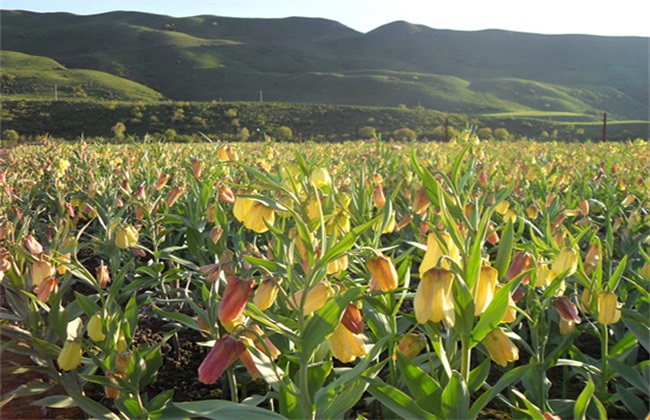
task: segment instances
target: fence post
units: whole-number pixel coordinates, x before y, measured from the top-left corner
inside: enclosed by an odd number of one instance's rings
[[[605,113],[603,113],[603,119],[602,138],[602,142],[606,142],[607,140],[607,114]]]

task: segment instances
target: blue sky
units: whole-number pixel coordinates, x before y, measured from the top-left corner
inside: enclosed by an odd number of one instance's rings
[[[441,29],[471,30],[498,29],[547,34],[584,34],[614,36],[650,36],[650,27],[644,5],[645,0],[536,0],[320,0],[109,0],[0,0],[0,9],[18,9],[42,12],[68,12],[85,15],[118,10],[140,11],[181,17],[205,14],[234,17],[279,18],[291,16],[321,17],[338,21],[358,31],[366,32],[397,19]]]

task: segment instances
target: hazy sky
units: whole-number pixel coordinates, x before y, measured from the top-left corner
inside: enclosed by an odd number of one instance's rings
[[[496,29],[548,34],[585,34],[615,36],[641,36],[650,37],[646,0],[411,0],[197,0],[0,0],[0,8],[5,9],[18,9],[42,12],[56,12],[61,11],[84,15],[119,10],[140,11],[181,17],[205,14],[234,17],[280,18],[291,16],[321,17],[338,21],[358,31],[365,32],[398,19],[439,29],[473,30]]]

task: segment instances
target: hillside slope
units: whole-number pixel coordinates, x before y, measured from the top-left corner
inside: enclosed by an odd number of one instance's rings
[[[536,111],[576,112],[595,116],[605,112],[618,119],[648,119],[648,39],[639,37],[603,37],[579,35],[552,36],[493,30],[472,32],[438,30],[405,22],[392,22],[364,35],[336,22],[315,18],[247,19],[206,16],[180,18],[142,13],[118,12],[87,16],[58,13],[42,14],[18,11],[2,11],[2,31],[3,49],[52,58],[69,68],[92,69],[127,78],[160,92],[170,99],[201,101],[257,101],[261,92],[267,101],[386,106],[422,106],[448,112],[481,113],[515,111]]]

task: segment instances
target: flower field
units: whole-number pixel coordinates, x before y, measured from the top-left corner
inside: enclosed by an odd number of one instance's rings
[[[625,143],[483,142],[470,130],[449,143],[350,142],[333,144],[236,143],[169,144],[153,141],[114,145],[96,141],[59,142],[46,138],[41,145],[19,146],[0,156],[0,273],[2,340],[2,411],[24,400],[52,417],[60,410],[74,410],[66,417],[119,418],[444,418],[647,418],[649,411],[650,367],[650,145],[643,139]]]

